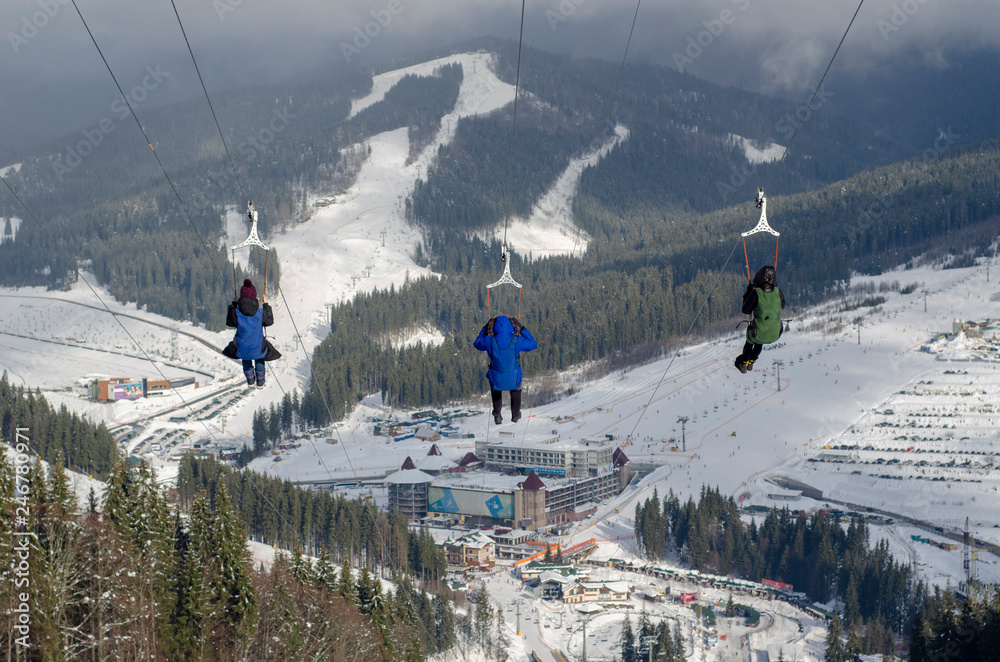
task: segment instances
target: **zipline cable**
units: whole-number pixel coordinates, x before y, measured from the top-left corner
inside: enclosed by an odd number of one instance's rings
[[[507,187],[508,209],[508,213],[505,218],[504,227],[504,234],[503,245],[506,246],[507,242],[507,232],[510,216],[514,213],[512,197],[512,178],[514,159],[514,153],[517,109],[519,86],[519,74],[523,37],[523,33],[525,9],[526,0],[522,0],[522,7],[520,25],[518,52],[516,71],[514,101],[512,123]]]
[[[612,98],[609,113],[609,121],[613,113],[626,60],[631,40],[642,0],[638,0],[627,42]]]
[[[222,140],[223,146],[244,199],[249,200],[227,145],[216,114],[204,81],[197,63],[191,46],[182,23],[174,0],[170,0],[182,34],[190,55],[214,120]]]
[[[808,116],[812,104],[821,88],[823,83],[861,8],[863,4],[864,0],[860,1],[826,68],[797,125],[791,137],[786,145],[778,162],[774,167],[770,176],[763,190],[767,191],[783,161],[788,152],[791,145],[800,129]]]
[[[71,0],[85,28],[118,90],[124,99],[130,112],[168,183],[189,223],[196,233],[199,239],[206,248],[211,248],[195,224],[182,201],[177,189],[156,152],[149,137],[138,118],[128,96],[124,92],[81,12],[75,0]],[[213,259],[212,263],[222,283],[226,283],[226,278]]]

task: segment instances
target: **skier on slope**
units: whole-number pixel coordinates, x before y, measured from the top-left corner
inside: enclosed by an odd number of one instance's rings
[[[758,270],[743,297],[742,312],[753,316],[748,325],[745,342],[742,353],[735,359],[735,366],[742,374],[750,370],[762,351],[763,345],[777,341],[782,332],[781,311],[785,305],[784,295],[776,285],[776,273],[773,266],[765,265]]]
[[[480,332],[474,342],[475,349],[489,353],[490,362],[487,377],[491,385],[491,395],[494,421],[498,425],[502,423],[502,391],[510,391],[511,420],[516,423],[521,417],[521,388],[523,375],[518,358],[520,353],[537,349],[538,344],[529,331],[515,318],[510,318],[501,315],[490,319]]]
[[[280,358],[281,354],[264,336],[263,328],[272,325],[274,320],[270,305],[266,301],[266,293],[262,298],[262,304],[258,302],[256,290],[251,280],[246,278],[240,290],[239,297],[228,305],[226,326],[236,327],[236,335],[222,353],[229,358],[241,360],[248,387],[265,388],[265,362]]]

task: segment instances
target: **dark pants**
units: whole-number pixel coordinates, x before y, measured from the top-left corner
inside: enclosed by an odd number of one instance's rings
[[[260,359],[254,360],[250,360],[242,359],[242,365],[244,372],[256,369],[256,372],[265,373],[265,364],[264,360]]]
[[[737,360],[749,361],[751,360],[756,361],[759,357],[762,351],[763,345],[746,342],[744,345],[742,353]]]
[[[510,397],[511,412],[512,416],[516,416],[520,414],[521,404],[521,389],[509,391]],[[502,391],[491,390],[491,395],[494,415],[500,415],[502,410]]]

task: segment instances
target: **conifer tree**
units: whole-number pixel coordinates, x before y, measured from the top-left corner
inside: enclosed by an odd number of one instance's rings
[[[324,546],[318,558],[313,575],[313,581],[320,589],[332,593],[336,587],[336,571],[331,562],[329,554]]]
[[[621,632],[620,639],[622,654],[622,662],[636,662],[635,657],[635,636],[633,632],[630,618],[628,612],[626,612]]]
[[[680,623],[676,621],[674,629],[674,662],[684,662],[687,658],[684,642],[684,638],[681,629]]]
[[[356,585],[354,579],[349,555],[344,554],[339,571],[338,584],[338,590],[341,596],[352,605],[357,603]]]
[[[825,658],[827,662],[845,662],[846,658],[841,638],[842,634],[841,627],[841,622],[839,616],[834,614],[829,624],[826,640],[826,647]]]
[[[171,589],[174,594],[174,611],[170,618],[171,628],[165,647],[169,658],[180,660],[196,660],[204,656],[207,631],[212,615],[209,592],[205,582],[205,562],[204,551],[208,546],[203,537],[199,542],[185,527],[178,513],[175,517],[175,565]],[[204,512],[199,512],[193,522],[202,527]],[[198,510],[203,511],[207,506],[207,502],[202,495]]]
[[[256,620],[257,608],[254,590],[250,574],[250,560],[246,542],[246,535],[230,503],[224,481],[220,481],[216,486],[214,521],[211,538],[213,552],[211,561],[215,584],[213,588],[214,598],[220,608],[220,616],[232,629],[238,642],[243,641],[249,634]]]
[[[359,610],[363,615],[370,615],[373,606],[372,603],[375,596],[373,581],[367,565],[363,565],[358,575],[356,589],[356,603]]]

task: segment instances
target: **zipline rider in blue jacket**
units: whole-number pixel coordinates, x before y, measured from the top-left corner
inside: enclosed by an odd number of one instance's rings
[[[476,349],[487,352],[490,360],[487,378],[491,385],[491,393],[494,420],[497,425],[502,424],[502,391],[510,391],[511,420],[516,423],[521,417],[521,390],[523,374],[518,359],[520,353],[537,349],[538,344],[529,331],[515,318],[510,318],[501,315],[490,319],[480,332],[474,343]]]
[[[280,352],[265,338],[263,328],[274,324],[273,313],[269,304],[264,300],[262,304],[257,300],[257,292],[252,282],[248,277],[240,290],[240,297],[229,304],[227,312],[227,326],[236,328],[236,334],[232,342],[221,352],[229,358],[241,360],[248,387],[265,388],[265,362],[280,358]]]

